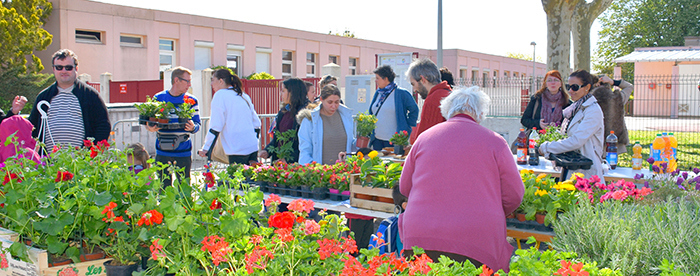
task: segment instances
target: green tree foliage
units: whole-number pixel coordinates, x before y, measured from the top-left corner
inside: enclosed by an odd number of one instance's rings
[[[523,60],[532,61],[532,56],[527,54],[519,53],[507,52],[506,55],[506,57],[519,59]],[[536,60],[538,62],[542,62],[542,57],[537,57]]]
[[[19,68],[21,73],[37,73],[44,69],[40,59],[34,55],[34,51],[41,51],[51,44],[52,39],[52,35],[42,28],[52,10],[52,4],[45,0],[3,0],[0,9],[0,72],[12,71],[16,68]],[[32,59],[29,63],[27,58]]]
[[[696,0],[616,0],[603,14],[600,18],[601,29],[599,33],[600,37],[594,60],[594,71],[611,74],[615,65],[613,60],[617,58],[633,52],[634,48],[645,47],[676,46],[684,46],[684,36],[697,36],[700,32],[700,1]],[[633,74],[633,64],[626,64],[622,66],[624,75]]]

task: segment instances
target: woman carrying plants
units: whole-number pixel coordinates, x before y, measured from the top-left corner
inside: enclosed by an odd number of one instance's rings
[[[556,126],[560,125],[563,119],[562,110],[571,104],[568,93],[563,88],[562,76],[558,70],[553,70],[546,73],[542,86],[530,99],[530,101],[521,119],[521,124],[529,130],[533,128],[543,129],[549,126]]]
[[[259,157],[264,158],[270,158],[274,161],[279,159],[273,148],[277,149],[283,147],[283,143],[279,142],[279,133],[283,133],[290,130],[298,131],[299,126],[296,120],[296,116],[300,110],[304,109],[308,103],[306,86],[302,80],[298,78],[290,78],[282,82],[281,92],[282,106],[276,117],[275,133],[273,138],[267,146],[259,152]],[[299,158],[299,143],[298,136],[294,135],[291,139],[292,147],[292,155],[284,160],[288,163],[298,162]]]
[[[340,152],[351,152],[353,149],[353,126],[352,111],[344,105],[340,104],[340,90],[334,85],[330,84],[322,88],[321,93],[321,104],[317,106],[310,104],[308,109],[301,110],[297,116],[297,122],[301,125],[298,134],[300,156],[299,154],[299,164],[307,164],[313,161],[323,164],[335,164],[338,156]]]
[[[442,100],[440,110],[447,121],[436,125],[422,133],[417,139],[406,159],[399,183],[401,193],[408,198],[406,210],[399,218],[399,230],[406,255],[413,255],[412,247],[416,246],[425,249],[427,255],[436,262],[441,254],[459,262],[469,260],[478,267],[484,264],[495,271],[499,269],[508,270],[513,247],[506,240],[506,225],[505,216],[517,209],[523,199],[524,185],[506,142],[501,136],[478,124],[484,119],[490,98],[477,87],[455,89],[449,96]]]
[[[369,114],[376,115],[377,119],[376,128],[370,140],[371,147],[375,150],[380,150],[386,147],[392,147],[389,141],[395,132],[407,131],[410,135],[412,127],[416,126],[416,122],[419,114],[419,109],[412,95],[408,90],[398,87],[394,80],[396,75],[390,66],[386,65],[378,68],[374,71],[376,78],[376,83],[379,88],[373,98],[369,110]]]
[[[229,69],[218,69],[213,74],[211,80],[211,86],[216,92],[212,100],[210,129],[206,136],[204,144],[199,152],[199,156],[206,157],[214,142],[215,139],[220,139],[225,153],[228,157],[229,163],[249,164],[252,162],[257,162],[257,157],[258,141],[256,132],[261,126],[261,122],[252,104],[249,96],[242,91],[242,85],[240,79],[229,71]]]
[[[587,170],[577,170],[572,172],[582,172],[586,178],[596,175],[604,182],[604,170],[602,164],[602,157],[604,153],[604,132],[603,113],[594,96],[590,93],[592,86],[592,76],[586,70],[577,70],[570,75],[566,86],[574,103],[563,110],[564,121],[562,122],[561,131],[567,134],[567,137],[559,141],[542,143],[539,148],[540,153],[546,156],[552,153],[557,154],[572,151],[579,151],[584,156],[592,160],[593,164],[591,168]],[[568,176],[562,176],[565,180]]]

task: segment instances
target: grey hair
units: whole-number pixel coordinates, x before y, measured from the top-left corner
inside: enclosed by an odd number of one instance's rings
[[[406,73],[406,76],[420,82],[422,75],[430,84],[437,84],[442,81],[441,76],[439,69],[436,64],[429,59],[422,59],[416,60],[411,63]]]
[[[478,124],[485,118],[488,111],[488,107],[491,101],[490,97],[486,94],[477,86],[473,86],[471,87],[461,87],[457,88],[450,93],[450,95],[441,100],[440,110],[444,118],[449,119],[455,116],[455,115],[463,113],[472,116]]]

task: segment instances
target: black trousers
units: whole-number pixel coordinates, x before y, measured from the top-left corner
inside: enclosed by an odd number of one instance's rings
[[[168,164],[169,163],[177,169],[184,168],[184,173],[175,172],[178,181],[182,181],[190,178],[190,173],[192,161],[191,156],[185,157],[172,157],[156,155],[155,160],[156,162],[160,162],[164,164]],[[172,185],[172,174],[170,171],[170,167],[166,167],[165,169],[158,172],[159,176],[163,183],[163,188],[167,187]]]
[[[256,161],[257,162],[258,151],[256,151],[248,155],[228,155],[229,163],[230,164],[239,164],[250,165],[251,160],[252,161]]]
[[[374,234],[374,220],[350,219],[349,224],[350,231],[354,233],[354,237],[358,250],[364,248],[368,248],[369,243],[371,238],[371,235]]]

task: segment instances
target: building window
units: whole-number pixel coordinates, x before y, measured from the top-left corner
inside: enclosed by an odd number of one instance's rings
[[[227,64],[226,66],[232,70],[237,76],[240,76],[240,66],[242,63],[242,58],[241,60],[242,53],[241,51],[233,50],[227,50]]]
[[[164,71],[174,67],[175,65],[175,41],[167,39],[159,39],[159,44],[160,58],[159,56],[160,64],[159,71],[163,72]]]
[[[510,71],[504,71],[504,75],[502,75],[506,78],[509,78],[510,76]]]
[[[493,75],[493,87],[497,87],[497,84],[499,75],[499,71],[498,70],[494,70]]]
[[[76,42],[81,43],[102,44],[103,44],[102,37],[103,36],[102,32],[97,31],[75,30],[75,34]]]
[[[459,72],[459,77],[460,79],[464,79],[468,77],[467,72],[469,71],[466,69],[460,69]]]
[[[489,75],[490,75],[488,71],[484,71],[482,75],[483,76],[482,87],[487,87],[489,80]]]
[[[307,53],[306,58],[306,77],[308,78],[312,78],[316,77],[316,54],[314,53]]]
[[[479,85],[479,70],[477,69],[472,69],[471,82],[472,85]]]
[[[284,79],[291,78],[293,74],[293,57],[294,53],[291,51],[283,51],[282,58],[282,78]]]
[[[339,56],[329,55],[329,63],[333,63],[337,65],[339,65],[338,60],[339,60]]]
[[[356,71],[357,66],[358,60],[359,59],[350,57],[349,60],[349,75],[356,75],[357,69]]]
[[[194,70],[202,70],[208,68],[212,65],[211,59],[212,51],[214,44],[213,42],[199,41],[195,41],[194,56]]]
[[[259,73],[263,72],[270,73],[270,54],[272,50],[268,48],[256,48],[257,52],[256,53],[256,68],[254,72]]]
[[[122,46],[135,47],[141,47],[145,46],[143,44],[144,38],[143,36],[133,35],[120,35],[120,45]]]
[[[519,73],[517,72],[513,72],[513,76],[514,78],[518,78],[519,77]]]

